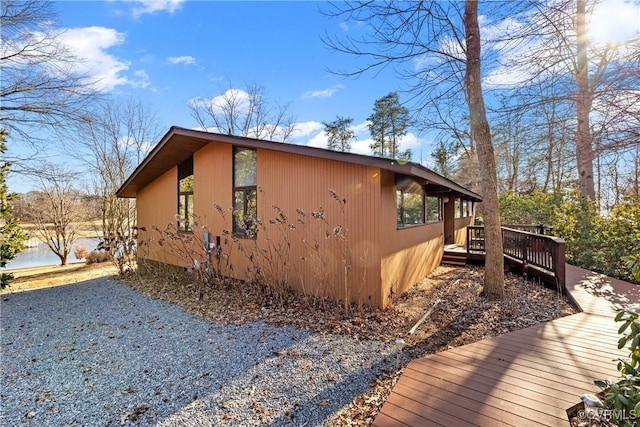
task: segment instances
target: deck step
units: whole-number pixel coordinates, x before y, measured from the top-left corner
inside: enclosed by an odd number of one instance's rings
[[[465,253],[459,253],[445,252],[442,259],[441,264],[450,265],[461,266],[465,265],[467,261]]]

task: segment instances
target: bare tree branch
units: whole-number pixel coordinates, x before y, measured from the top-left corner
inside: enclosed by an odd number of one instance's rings
[[[37,145],[42,141],[39,132],[44,129],[63,131],[68,124],[84,121],[90,103],[97,95],[94,84],[87,76],[76,72],[75,64],[79,61],[62,43],[60,31],[54,28],[51,24],[55,18],[55,12],[50,2],[37,0],[2,0],[0,8],[0,24],[1,30],[0,64],[2,75],[0,86],[0,124],[8,130],[14,140],[18,138],[25,144]]]
[[[291,135],[295,129],[295,119],[288,114],[288,105],[273,105],[267,100],[264,87],[256,83],[246,85],[244,89],[236,89],[229,83],[228,88],[222,93],[210,99],[202,98],[196,98],[191,100],[188,105],[192,116],[203,130],[211,131],[219,133],[285,142]]]

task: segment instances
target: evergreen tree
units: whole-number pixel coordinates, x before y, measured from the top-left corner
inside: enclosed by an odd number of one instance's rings
[[[411,159],[411,151],[400,152],[400,138],[405,135],[410,124],[409,112],[407,108],[400,104],[397,92],[392,92],[387,95],[375,101],[373,114],[368,118],[369,122],[368,126],[372,137],[374,141],[370,146],[374,155],[382,157]]]
[[[10,164],[4,162],[0,164],[0,267],[5,267],[9,261],[15,258],[22,248],[23,243],[26,237],[22,229],[20,228],[16,219],[12,217],[13,209],[13,200],[18,196],[14,193],[9,193],[6,183],[6,177],[9,171]],[[1,272],[0,275],[0,289],[7,287],[13,278],[13,274]],[[0,155],[5,153],[7,147],[5,142],[7,133],[6,129],[0,129]]]
[[[448,178],[451,178],[453,174],[453,165],[455,161],[452,151],[448,149],[445,145],[443,141],[439,141],[437,148],[430,154],[435,163],[435,171]]]
[[[350,117],[346,117],[337,116],[335,121],[329,122],[321,122],[324,126],[324,131],[327,135],[328,139],[327,148],[333,150],[345,152],[349,152],[351,148],[351,144],[355,137],[355,132],[350,127],[354,119]]]

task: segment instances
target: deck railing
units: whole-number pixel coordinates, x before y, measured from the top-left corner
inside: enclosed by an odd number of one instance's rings
[[[508,227],[502,227],[503,247],[505,261],[529,275],[536,276],[547,282],[553,283],[563,290],[565,286],[565,241],[559,238],[515,229]],[[484,231],[484,226],[467,226],[467,257],[476,257],[485,252]],[[545,230],[538,227],[539,232]]]
[[[537,234],[546,235],[550,235],[552,231],[552,227],[544,224],[502,224],[503,228],[508,228]]]

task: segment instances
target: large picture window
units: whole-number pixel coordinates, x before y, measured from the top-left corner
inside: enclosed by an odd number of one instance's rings
[[[256,235],[257,227],[256,221],[257,215],[257,159],[256,150],[238,147],[234,147],[233,158],[233,233],[239,236],[253,237]]]
[[[193,211],[194,207],[194,188],[193,165],[193,156],[178,166],[178,212],[179,218],[178,229],[182,231],[192,231],[194,224],[194,215]]]
[[[397,198],[397,224],[398,228],[425,223],[425,203],[423,187],[417,183],[410,181],[410,182],[399,185],[396,192]]]
[[[426,214],[426,222],[438,222],[442,220],[442,216],[441,199],[439,196],[425,196]]]

